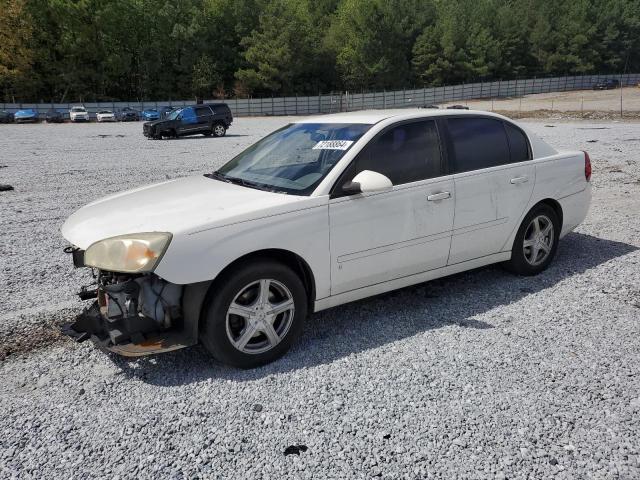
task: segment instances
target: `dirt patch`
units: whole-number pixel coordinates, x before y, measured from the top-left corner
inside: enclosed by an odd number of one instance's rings
[[[610,111],[559,111],[547,109],[541,109],[539,110],[516,111],[506,110],[495,110],[495,112],[515,119],[533,118],[540,119],[555,119],[588,120],[628,120],[632,119],[635,120],[640,119],[640,111],[630,111],[624,112],[621,118],[620,112]]]
[[[70,319],[77,313],[77,309],[67,309],[56,313],[55,315],[43,318],[42,322],[38,324],[29,324],[25,323],[7,332],[4,332],[0,337],[0,362],[13,355],[22,354],[43,348],[56,343],[65,341],[69,338],[62,334],[60,330],[61,325]]]

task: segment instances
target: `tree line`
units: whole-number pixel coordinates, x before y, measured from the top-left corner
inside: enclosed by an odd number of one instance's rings
[[[154,100],[307,94],[343,90],[377,90],[535,76],[631,72],[640,71],[640,0],[179,0],[0,0],[0,93],[6,101],[77,101]]]

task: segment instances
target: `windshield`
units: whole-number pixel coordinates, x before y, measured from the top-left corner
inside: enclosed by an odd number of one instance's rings
[[[173,110],[168,116],[168,119],[171,120],[176,120],[182,109],[175,109],[177,110]]]
[[[72,112],[85,112],[85,109],[81,107],[73,107],[72,110]]]
[[[252,187],[300,195],[309,195],[320,182],[349,149],[371,126],[367,124],[345,124],[299,123],[286,126],[272,133],[241,153],[216,172],[214,176],[223,180],[239,183]]]

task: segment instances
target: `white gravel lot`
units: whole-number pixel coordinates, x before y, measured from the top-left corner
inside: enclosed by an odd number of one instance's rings
[[[43,327],[71,317],[82,304],[73,297],[87,274],[72,269],[58,228],[72,211],[97,197],[145,183],[211,171],[263,135],[287,122],[286,118],[237,119],[227,137],[148,141],[141,136],[141,124],[0,125],[0,184],[10,183],[16,190],[0,194],[0,478],[407,478],[552,478],[640,479],[640,123],[532,122],[526,124],[557,148],[588,149],[594,165],[594,200],[586,222],[562,241],[555,261],[547,271],[534,278],[518,278],[492,267],[421,285],[318,313],[309,319],[302,339],[283,360],[253,371],[239,371],[215,364],[200,347],[133,361],[99,352],[88,342],[79,345],[63,340],[41,347],[51,340]],[[18,338],[35,338],[28,350],[13,352]],[[283,454],[292,444],[308,447],[297,455]]]

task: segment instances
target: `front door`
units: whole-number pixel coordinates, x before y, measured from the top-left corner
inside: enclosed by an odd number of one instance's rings
[[[331,295],[337,294],[445,266],[448,258],[454,210],[454,184],[452,176],[442,176],[442,159],[438,132],[435,122],[421,120],[397,125],[385,130],[360,153],[339,181],[338,187],[351,179],[361,171],[370,170],[386,175],[394,185],[391,191],[373,194],[341,195],[339,187],[329,204],[331,263]]]

